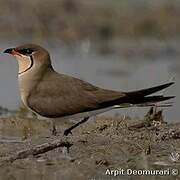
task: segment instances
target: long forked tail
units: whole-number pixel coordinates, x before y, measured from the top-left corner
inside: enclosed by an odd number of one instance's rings
[[[176,96],[146,96],[148,97],[143,97],[136,99],[138,98],[130,100],[129,103],[133,104],[137,104],[150,103],[154,103],[168,100],[173,98]]]
[[[145,97],[146,96],[162,90],[174,84],[174,82],[171,82],[161,85],[149,88],[136,91],[128,92],[127,91],[127,95],[132,96],[130,97],[136,96],[141,97]]]
[[[173,98],[176,96],[167,96],[159,95],[147,96],[162,90],[174,84],[174,82],[169,82],[171,83],[168,83],[161,85],[149,88],[136,91],[128,92],[126,93],[127,95],[126,103],[130,105],[128,106],[141,106],[139,107],[145,106],[149,106],[153,105],[158,102],[165,101]],[[170,104],[166,103],[168,104],[164,104],[164,106],[171,106],[171,102]]]

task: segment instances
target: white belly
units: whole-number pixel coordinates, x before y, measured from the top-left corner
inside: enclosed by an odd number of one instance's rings
[[[62,117],[58,118],[53,118],[55,119],[64,121],[65,120],[74,120],[87,117],[91,117],[101,113],[103,113],[110,110],[114,109],[114,106],[112,106],[110,107],[101,109],[92,111],[79,113],[72,115]]]

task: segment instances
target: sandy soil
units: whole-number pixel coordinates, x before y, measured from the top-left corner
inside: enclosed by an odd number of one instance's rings
[[[180,179],[180,123],[168,124],[162,121],[162,119],[159,121],[155,120],[149,121],[148,115],[142,120],[135,121],[129,118],[115,117],[117,118],[101,117],[93,119],[73,131],[73,134],[68,136],[67,139],[72,141],[73,143],[68,153],[67,148],[61,148],[55,149],[46,153],[24,159],[18,160],[10,164],[3,164],[0,169],[0,179],[5,180],[27,180],[31,179],[36,180],[60,180],[68,180],[72,179],[81,180],[89,180],[136,179]],[[0,154],[1,160],[6,156],[8,156],[22,149],[46,142],[50,142],[61,137],[64,129],[70,126],[70,123],[66,124],[64,123],[58,124],[58,128],[59,134],[55,137],[50,134],[50,123],[46,121],[39,121],[35,119],[27,118],[26,119],[13,117],[11,118],[0,118]],[[137,175],[137,173],[151,173],[151,175]],[[152,175],[152,173],[162,174],[160,175]]]

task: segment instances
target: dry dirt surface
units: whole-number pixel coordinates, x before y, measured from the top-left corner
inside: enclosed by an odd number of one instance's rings
[[[73,145],[68,149],[65,147],[56,148],[41,154],[27,156],[26,158],[18,159],[11,163],[2,161],[9,156],[13,156],[17,152],[26,149],[48,142],[52,142],[58,139],[62,138],[63,130],[71,124],[63,124],[58,123],[58,136],[52,136],[50,132],[50,123],[46,121],[40,121],[35,119],[29,118],[24,119],[15,117],[9,118],[0,118],[0,180],[27,180],[31,179],[36,180],[108,180],[148,179],[173,179],[177,180],[180,179],[180,123],[168,124],[164,122],[162,118],[157,117],[158,112],[153,118],[147,114],[144,119],[135,121],[130,118],[118,117],[114,118],[104,117],[91,118],[88,122],[73,130],[72,134],[65,138]]]

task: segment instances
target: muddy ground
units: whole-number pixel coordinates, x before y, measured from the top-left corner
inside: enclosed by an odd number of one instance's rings
[[[180,179],[180,123],[168,124],[164,122],[160,113],[153,116],[146,115],[142,120],[136,120],[126,117],[119,117],[113,118],[101,116],[90,120],[85,124],[72,131],[74,133],[66,138],[73,143],[68,152],[66,148],[58,148],[45,153],[17,160],[12,163],[2,163],[0,169],[0,180],[50,180],[89,180],[136,179]],[[47,121],[42,121],[32,118],[10,117],[10,118],[0,118],[0,159],[2,161],[6,157],[15,153],[20,150],[47,142],[51,142],[56,139],[61,138],[64,129],[72,125],[72,122],[57,124],[58,130],[58,134],[56,137],[51,135],[50,128],[50,123]],[[149,175],[140,175],[141,173],[152,173]],[[151,175],[151,174],[156,173],[160,175]]]

